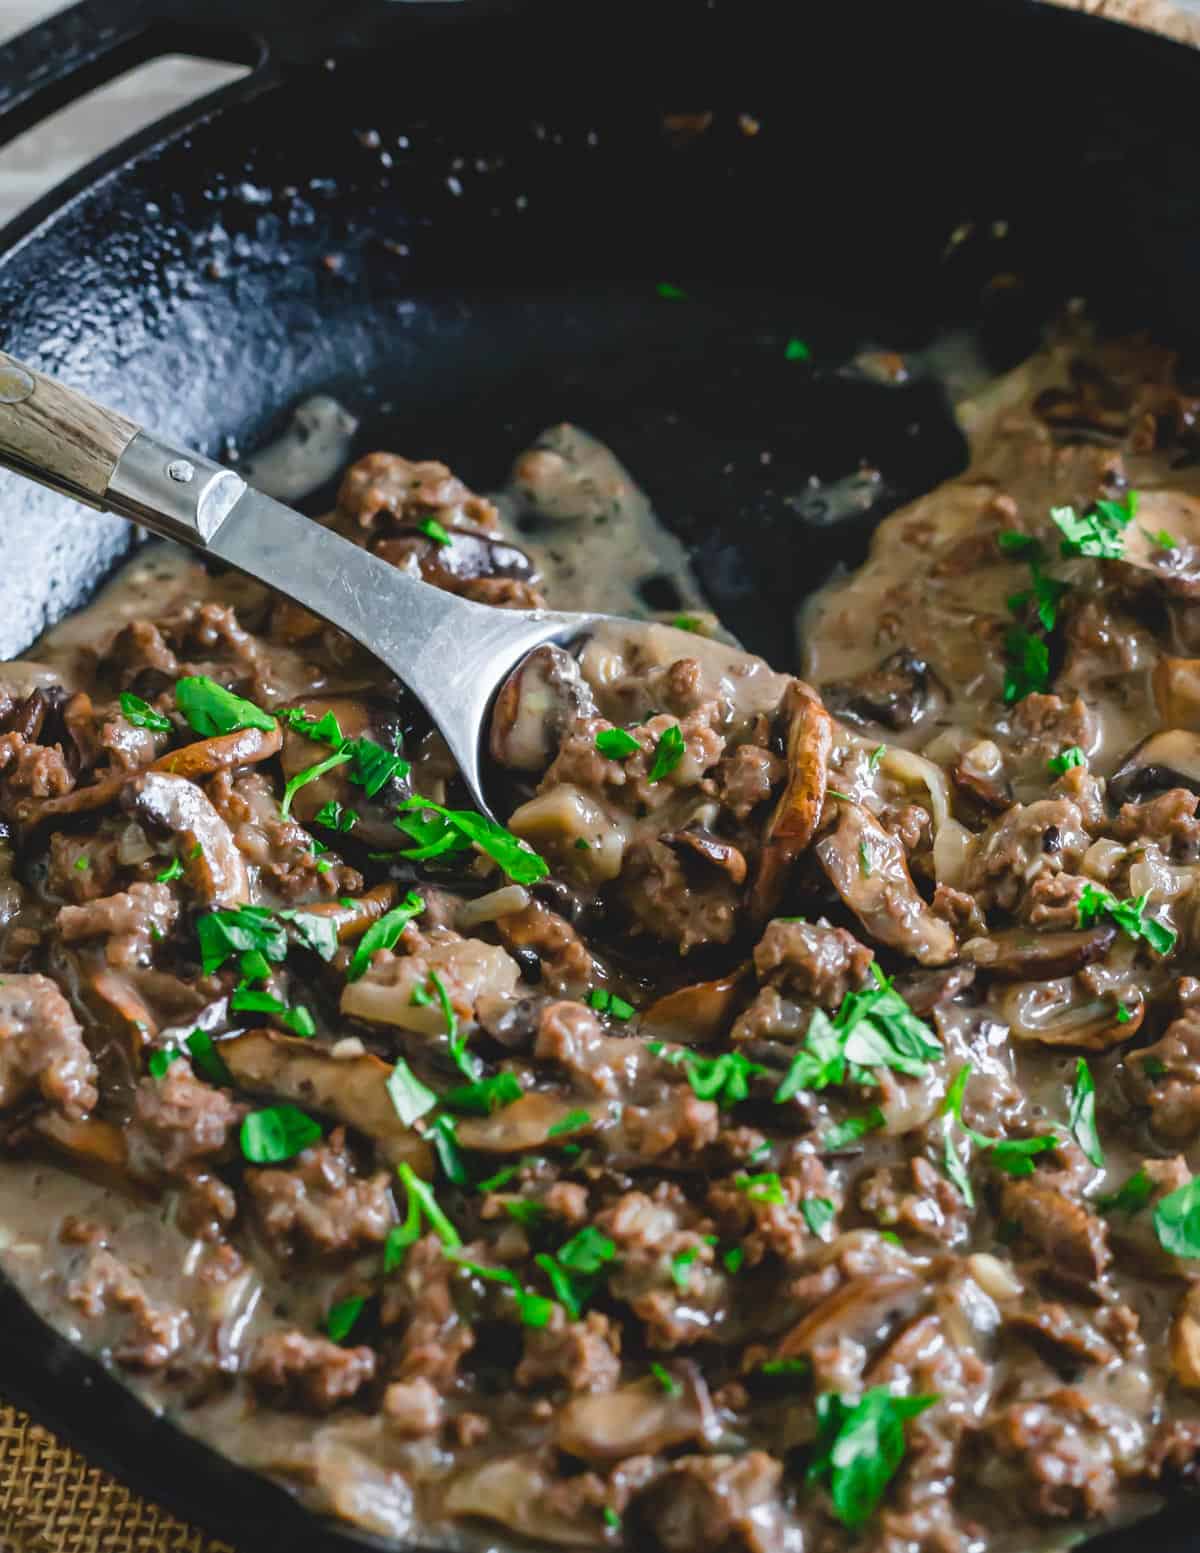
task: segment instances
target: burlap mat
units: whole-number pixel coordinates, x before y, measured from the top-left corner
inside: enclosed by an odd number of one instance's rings
[[[0,1402],[0,1553],[235,1553],[229,1545],[215,1540],[144,1499],[89,1463],[20,1411]],[[1051,0],[1057,4],[1094,13],[1166,33],[1182,41],[1200,45],[1200,18],[1166,0]]]

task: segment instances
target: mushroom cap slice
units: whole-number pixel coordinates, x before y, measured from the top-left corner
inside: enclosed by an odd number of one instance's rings
[[[783,710],[788,719],[787,746],[788,775],[786,785],[768,821],[758,871],[751,891],[751,910],[759,921],[768,917],[780,899],[790,867],[812,842],[825,802],[828,760],[832,747],[832,720],[814,691],[800,680],[790,681],[784,694]]]
[[[1104,922],[1087,929],[1039,932],[1027,927],[1005,929],[984,937],[969,940],[962,948],[963,957],[973,962],[980,970],[1000,979],[1024,981],[1048,980],[1070,975],[1104,957],[1117,937],[1115,924]]]
[[[747,962],[725,976],[714,980],[686,985],[660,997],[639,1015],[639,1027],[644,1031],[697,1044],[710,1044],[723,1038],[729,1030],[747,995],[752,978],[752,966]]]
[[[431,1174],[432,1158],[428,1142],[400,1120],[386,1087],[393,1067],[372,1053],[341,1059],[305,1040],[280,1036],[265,1030],[255,1030],[219,1043],[219,1054],[240,1086],[275,1096],[328,1115],[369,1137],[392,1164],[408,1163],[421,1175]]]
[[[1150,790],[1182,787],[1200,795],[1200,733],[1178,727],[1155,733],[1135,746],[1124,758],[1108,783],[1109,794],[1116,803],[1121,803]]]
[[[517,1153],[564,1145],[577,1140],[581,1133],[591,1131],[610,1113],[607,1104],[591,1101],[578,1101],[533,1091],[486,1117],[466,1117],[457,1124],[456,1137],[462,1147],[493,1153]]]
[[[169,752],[154,761],[149,770],[185,777],[193,781],[210,776],[221,770],[257,763],[269,758],[279,751],[283,738],[282,730],[277,724],[274,729],[242,728],[231,733],[199,740]]]
[[[611,1391],[575,1396],[561,1409],[555,1423],[556,1445],[563,1451],[587,1461],[605,1463],[618,1461],[633,1455],[653,1455],[689,1440],[704,1440],[715,1429],[716,1419],[707,1389],[696,1367],[688,1364],[685,1382],[668,1392],[651,1376]]]
[[[187,881],[204,903],[221,909],[249,902],[250,894],[246,864],[230,830],[203,790],[184,776],[151,770],[139,777],[131,789],[133,810],[148,824],[178,835]]]

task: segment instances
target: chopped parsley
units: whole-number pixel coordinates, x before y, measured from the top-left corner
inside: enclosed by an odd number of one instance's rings
[[[811,360],[811,349],[803,339],[794,337],[787,341],[784,351],[784,358],[788,361],[794,361],[807,362]]]
[[[413,795],[398,807],[406,812],[395,820],[395,826],[418,841],[418,847],[401,850],[400,855],[418,861],[474,845],[491,857],[508,877],[518,884],[533,884],[550,872],[545,861],[509,831],[474,811],[450,810],[421,795]]]
[[[974,1130],[962,1119],[961,1108],[966,1085],[972,1070],[970,1062],[959,1069],[947,1091],[940,1110],[947,1119],[943,1165],[948,1176],[963,1195],[968,1206],[973,1206],[974,1199],[962,1160],[951,1140],[949,1123],[955,1121],[971,1141],[984,1152],[988,1162],[998,1169],[1015,1177],[1025,1177],[1035,1173],[1034,1157],[1056,1146],[1058,1140],[1052,1134],[1023,1139],[993,1139]]]
[[[680,1250],[672,1255],[670,1264],[671,1276],[678,1290],[683,1294],[689,1289],[691,1280],[691,1269],[699,1254],[699,1247],[693,1246]]]
[[[1072,507],[1052,508],[1050,516],[1062,535],[1060,550],[1064,557],[1084,556],[1103,559],[1120,559],[1124,553],[1124,530],[1137,514],[1137,492],[1130,491],[1123,502],[1100,500],[1081,518]]]
[[[874,775],[878,770],[886,754],[886,745],[878,745],[871,754],[868,761],[868,770],[869,774]]]
[[[1041,548],[1036,538],[1030,535],[1014,530],[1006,530],[998,533],[997,538],[997,546],[1003,553],[1016,555],[1031,552],[1039,554]]]
[[[623,760],[639,752],[642,747],[636,739],[623,728],[613,727],[599,731],[595,738],[595,748],[601,755],[614,760]]]
[[[513,1292],[519,1317],[523,1324],[541,1329],[548,1324],[555,1309],[554,1301],[525,1290],[518,1276],[512,1269],[481,1264],[447,1253],[452,1261],[462,1270],[485,1281],[495,1282],[508,1287]]]
[[[598,1012],[604,1013],[620,1021],[625,1021],[633,1017],[636,1011],[633,1005],[606,988],[596,987],[589,992],[587,1000],[589,1006]]]
[[[849,1117],[842,1123],[829,1130],[821,1139],[820,1146],[824,1151],[834,1151],[858,1140],[869,1132],[876,1130],[884,1125],[885,1120],[882,1110],[878,1107],[874,1107],[861,1117]]]
[[[461,1239],[452,1223],[438,1204],[432,1187],[418,1176],[407,1161],[396,1167],[399,1178],[406,1191],[407,1209],[405,1220],[389,1230],[384,1249],[384,1272],[391,1272],[401,1265],[407,1250],[421,1235],[423,1221],[438,1236],[445,1248],[455,1249],[461,1247]]]
[[[1095,1085],[1087,1061],[1082,1057],[1077,1060],[1075,1080],[1070,1099],[1068,1121],[1070,1132],[1090,1162],[1098,1168],[1103,1167],[1105,1159],[1097,1128],[1095,1112]]]
[[[605,1506],[602,1517],[607,1527],[614,1531],[619,1532],[622,1526],[622,1519],[618,1512],[611,1506]]]
[[[1143,536],[1152,544],[1167,551],[1174,550],[1178,542],[1176,538],[1164,529],[1154,532],[1149,531],[1143,526],[1139,525]]]
[[[277,727],[277,719],[249,701],[233,693],[207,676],[189,676],[176,681],[175,696],[177,705],[192,729],[205,737],[218,736],[249,728],[270,732]]]
[[[615,1243],[592,1226],[586,1226],[558,1249],[553,1255],[542,1253],[535,1257],[535,1262],[546,1275],[556,1296],[573,1320],[580,1319],[584,1307],[596,1293],[604,1267],[614,1259],[616,1252]]]
[[[207,1080],[218,1087],[233,1088],[234,1082],[233,1077],[210,1035],[201,1029],[196,1029],[189,1034],[185,1041],[193,1066]]]
[[[293,1105],[284,1104],[250,1112],[244,1119],[240,1131],[242,1154],[253,1164],[271,1164],[285,1162],[319,1141],[323,1132],[318,1122]]]
[[[85,871],[89,870],[91,865],[89,857],[86,854],[82,854],[75,859],[73,866],[76,871]]]
[[[481,1063],[466,1049],[467,1035],[465,1030],[460,1031],[459,1021],[444,982],[437,970],[429,971],[428,980],[435,990],[445,1024],[451,1058],[462,1073],[471,1081],[478,1079]]]
[[[811,1361],[799,1356],[764,1361],[759,1367],[759,1374],[770,1377],[783,1376],[807,1376],[811,1371]]]
[[[650,784],[654,784],[665,778],[680,764],[686,749],[685,742],[679,724],[668,726],[659,737],[656,744],[655,756],[650,768],[647,779]]]
[[[422,913],[426,907],[423,899],[416,891],[409,891],[404,899],[369,926],[357,944],[346,972],[347,981],[357,980],[365,973],[374,954],[379,950],[393,947],[410,921]]]
[[[788,1200],[777,1172],[763,1172],[754,1175],[738,1174],[734,1179],[734,1185],[752,1201],[769,1205],[785,1205]]]
[[[452,1110],[467,1114],[488,1115],[509,1105],[521,1098],[523,1091],[522,1084],[512,1072],[502,1072],[492,1077],[455,1088],[443,1096],[443,1103]]]
[[[437,1105],[437,1096],[413,1073],[405,1058],[398,1058],[386,1083],[389,1096],[398,1117],[404,1125],[409,1126]]]
[[[800,1090],[819,1090],[846,1082],[857,1068],[887,1067],[914,1077],[927,1073],[930,1062],[941,1058],[943,1050],[930,1028],[919,1019],[874,963],[875,986],[847,994],[833,1020],[821,1009],[813,1010],[803,1043],[794,1055],[788,1070],[774,1097],[778,1104],[792,1099]]]
[[[333,1342],[342,1343],[349,1335],[360,1317],[365,1305],[365,1299],[361,1296],[355,1296],[336,1303],[328,1312],[325,1324],[326,1333]]]
[[[656,284],[656,292],[659,297],[666,300],[679,301],[687,300],[687,293],[675,284],[667,281],[661,281]]]
[[[870,850],[865,840],[859,842],[858,850],[860,871],[863,877],[871,877],[873,870],[873,864]]]
[[[1006,704],[1010,704],[1032,693],[1044,693],[1049,688],[1049,650],[1045,639],[1020,627],[1012,627],[1005,636],[1005,649],[1008,657],[1002,698]]]
[[[248,905],[209,913],[198,919],[197,928],[203,973],[209,976],[217,971],[234,955],[258,951],[268,960],[279,963],[287,957],[287,937],[284,925],[272,912],[263,907]]]
[[[1160,1244],[1168,1253],[1185,1258],[1200,1258],[1200,1177],[1193,1177],[1185,1185],[1161,1198],[1155,1207],[1153,1217],[1155,1231]]]
[[[704,1100],[715,1100],[723,1109],[749,1099],[748,1078],[767,1071],[762,1065],[748,1061],[740,1051],[730,1051],[709,1059],[685,1049],[668,1050],[660,1041],[647,1042],[647,1050],[670,1063],[681,1066],[697,1098]]]
[[[156,883],[167,883],[183,876],[184,869],[179,857],[174,857],[170,862],[156,877]]]
[[[669,622],[673,628],[695,634],[703,632],[703,622],[699,617],[686,614],[678,614]]]
[[[452,542],[451,537],[447,530],[438,520],[428,516],[419,519],[416,525],[422,534],[440,546],[449,546]]]
[[[665,1367],[661,1362],[655,1361],[650,1364],[650,1373],[658,1383],[663,1392],[672,1397],[676,1397],[682,1394],[682,1387],[680,1383]]]
[[[546,1136],[550,1138],[564,1136],[577,1131],[589,1125],[592,1119],[590,1113],[583,1109],[573,1109],[565,1116],[548,1128]]]
[[[129,692],[121,692],[119,699],[121,711],[126,720],[134,726],[158,733],[171,733],[173,725],[167,717],[157,712],[143,699]]]
[[[1154,1184],[1144,1167],[1128,1177],[1115,1193],[1096,1199],[1096,1206],[1105,1212],[1122,1212],[1131,1216],[1145,1207],[1153,1194]]]
[[[345,764],[352,758],[346,750],[339,750],[313,765],[299,772],[285,784],[284,795],[280,807],[281,815],[286,817],[290,814],[293,797],[300,788],[317,779],[335,767]]]
[[[823,1238],[824,1232],[836,1215],[835,1205],[831,1200],[822,1198],[804,1199],[800,1205],[802,1214],[809,1231],[818,1238]]]
[[[1063,775],[1067,770],[1079,767],[1086,767],[1087,761],[1082,749],[1073,745],[1048,761],[1048,769],[1051,774],[1056,776]]]
[[[1100,915],[1104,915],[1132,939],[1144,939],[1155,953],[1165,956],[1174,948],[1178,935],[1174,930],[1152,917],[1144,916],[1149,896],[1148,892],[1121,902],[1109,892],[1089,882],[1081,892],[1078,903],[1078,922],[1081,929],[1092,926]]]
[[[433,1144],[442,1171],[453,1184],[462,1187],[469,1185],[470,1177],[457,1140],[455,1119],[445,1113],[436,1115],[432,1120],[429,1135]]]
[[[156,1079],[162,1079],[166,1074],[171,1064],[176,1060],[182,1057],[183,1053],[174,1049],[159,1049],[152,1052],[148,1059],[147,1065],[150,1075]]]
[[[745,1258],[745,1250],[740,1247],[733,1247],[723,1252],[721,1257],[722,1265],[731,1276],[737,1274],[743,1266]]]
[[[233,1012],[256,1012],[276,1015],[283,1024],[298,1035],[307,1038],[315,1034],[315,1023],[309,1010],[302,1005],[290,1007],[269,993],[243,985],[238,987],[231,996],[229,1006]]]
[[[313,822],[342,833],[352,830],[359,817],[356,811],[345,807],[339,802],[331,800],[321,806],[313,817]]]
[[[937,1396],[896,1397],[885,1386],[867,1390],[857,1402],[848,1402],[837,1393],[821,1393],[816,1399],[818,1431],[806,1474],[807,1483],[827,1486],[836,1517],[849,1528],[858,1528],[869,1519],[898,1469],[905,1451],[904,1423],[939,1401]]]

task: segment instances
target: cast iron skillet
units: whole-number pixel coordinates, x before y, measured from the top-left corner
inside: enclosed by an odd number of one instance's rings
[[[1196,180],[1200,58],[1164,41],[1019,0],[481,0],[420,4],[380,0],[89,0],[0,50],[0,143],[128,66],[178,48],[253,65],[251,75],[107,154],[7,229],[0,241],[0,344],[173,438],[220,454],[261,441],[305,393],[333,391],[364,419],[358,445],[444,459],[475,486],[495,485],[526,438],[559,419],[575,419],[613,446],[689,543],[715,605],[743,639],[782,666],[792,660],[792,604],[840,563],[854,563],[879,516],[962,466],[963,448],[936,382],[882,389],[836,370],[862,342],[914,348],[955,325],[969,330],[998,370],[1019,360],[1066,297],[1084,294],[1107,325],[1146,325],[1190,350],[1200,335],[1200,185]],[[98,1366],[53,1335],[0,1281],[0,1389],[130,1483],[244,1548],[343,1549],[362,1544],[300,1512],[287,1496],[157,1422]],[[47,622],[82,602],[130,542],[127,527],[0,475],[0,659],[25,649]],[[841,520],[812,479],[836,482],[865,464],[877,470],[876,501]],[[1164,1551],[1195,1545],[1185,1509],[1111,1545],[1152,1536]],[[712,128],[691,140],[665,133],[662,114],[711,111]],[[784,359],[789,337],[809,343],[812,365]],[[664,280],[686,292],[686,301],[659,297]]]

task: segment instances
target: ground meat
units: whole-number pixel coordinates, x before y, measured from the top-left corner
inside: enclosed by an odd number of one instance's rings
[[[558,997],[579,997],[597,978],[595,962],[574,928],[562,917],[536,900],[520,911],[497,918],[496,927],[504,946],[520,960],[520,951],[530,951],[537,955],[541,968],[543,986]]]
[[[726,876],[708,869],[703,881],[691,881],[679,854],[659,840],[637,841],[627,850],[621,881],[622,897],[642,931],[678,946],[681,955],[709,944],[725,944],[733,937],[740,900],[738,892]]]
[[[149,1297],[143,1284],[122,1261],[100,1245],[89,1249],[82,1270],[67,1282],[66,1297],[75,1308],[91,1321],[105,1322],[111,1335],[108,1343],[120,1363],[139,1370],[158,1370],[172,1363],[193,1333],[187,1311],[157,1303]]]
[[[161,1080],[148,1075],[139,1082],[134,1094],[134,1114],[127,1133],[128,1158],[135,1173],[151,1180],[162,1175],[184,1179],[197,1163],[223,1160],[232,1153],[232,1135],[246,1108],[235,1102],[226,1090],[216,1089],[195,1077],[186,1061],[172,1062]]]
[[[1071,874],[1039,874],[1021,897],[1018,909],[1019,917],[1032,927],[1042,931],[1056,931],[1079,928],[1079,900],[1085,889],[1094,882],[1080,876]]]
[[[97,1069],[83,1039],[83,1033],[67,1001],[53,981],[39,974],[0,976],[0,1111],[13,1107],[36,1087],[45,1101],[73,1120],[86,1117],[97,1103]]]
[[[958,938],[963,941],[986,932],[986,922],[975,898],[940,881],[936,886],[931,904],[931,911],[948,923]]]
[[[535,1389],[545,1384],[564,1385],[570,1392],[606,1392],[615,1389],[620,1377],[621,1329],[605,1315],[592,1310],[580,1321],[570,1321],[559,1311],[545,1328],[523,1328],[524,1351],[515,1376],[517,1385],[525,1389]]]
[[[773,984],[796,996],[809,999],[826,1009],[835,1010],[851,990],[859,990],[869,982],[874,953],[844,929],[796,920],[776,919],[770,922],[754,950],[753,959],[760,982]]]
[[[1175,1486],[1182,1485],[1193,1486],[1200,1475],[1200,1421],[1177,1419],[1161,1421],[1147,1451],[1146,1469],[1149,1480]]]
[[[465,580],[458,590],[463,597],[494,607],[518,609],[536,609],[545,607],[545,597],[534,583],[523,579],[507,577],[478,577]]]
[[[149,963],[155,945],[161,942],[173,928],[179,913],[179,904],[168,883],[136,883],[125,892],[92,901],[83,906],[63,906],[58,915],[57,924],[64,941],[71,942],[106,936],[105,958],[111,966],[126,969]]]
[[[375,1376],[376,1356],[370,1347],[345,1348],[322,1337],[294,1329],[270,1332],[257,1339],[246,1372],[263,1398],[282,1408],[302,1408],[323,1414],[352,1399]]]
[[[406,1381],[424,1377],[438,1392],[447,1393],[454,1387],[462,1358],[474,1348],[475,1338],[470,1324],[459,1316],[453,1293],[454,1266],[444,1256],[442,1244],[436,1235],[426,1235],[409,1249],[400,1268],[393,1273],[383,1289],[380,1318],[385,1329],[398,1328],[400,1333],[388,1368],[393,1378]]]
[[[1200,1131],[1200,1008],[1189,1008],[1182,1016],[1172,1022],[1158,1042],[1127,1054],[1125,1068],[1131,1092],[1136,1100],[1149,1107],[1151,1126],[1156,1135],[1172,1144],[1184,1143]]]
[[[4,779],[5,792],[12,795],[22,794],[35,798],[59,796],[72,791],[75,785],[75,778],[67,764],[60,746],[49,747],[27,741],[19,732],[0,734],[0,774]]]
[[[325,1142],[304,1151],[286,1167],[246,1170],[246,1184],[262,1236],[276,1257],[286,1261],[294,1252],[333,1257],[383,1243],[395,1218],[389,1175],[384,1171],[367,1178],[358,1175],[347,1152],[343,1131],[335,1130]]]
[[[160,684],[168,680],[173,682],[181,676],[178,660],[158,627],[147,620],[135,620],[122,627],[114,639],[107,656],[109,665],[117,671],[117,683],[125,689],[141,680],[143,694],[152,693],[152,688],[143,678],[149,670]]]
[[[742,1455],[682,1456],[631,1501],[626,1513],[626,1525],[636,1544],[656,1553],[771,1553],[780,1546],[782,1515],[778,1497],[782,1473],[781,1463],[761,1450],[752,1450]]]
[[[436,1390],[423,1377],[407,1382],[394,1382],[385,1389],[382,1404],[382,1411],[390,1433],[405,1439],[417,1439],[435,1434],[440,1430],[443,1419],[443,1402]]]
[[[626,1105],[621,1118],[623,1139],[629,1150],[643,1162],[696,1154],[716,1140],[719,1128],[719,1113],[715,1102],[698,1099],[690,1089],[682,1085],[664,1102],[648,1107]]]
[[[431,518],[450,528],[461,524],[490,531],[498,528],[498,515],[493,504],[471,492],[446,466],[434,461],[413,462],[393,453],[379,452],[366,455],[351,466],[344,477],[336,499],[339,511],[361,528],[372,532],[383,527],[390,518],[409,525]]]
[[[1036,1180],[1010,1180],[1004,1184],[1002,1199],[1004,1217],[1015,1222],[1023,1235],[1042,1255],[1047,1276],[1070,1287],[1090,1287],[1103,1276],[1112,1259],[1107,1242],[1108,1231],[1105,1222],[1079,1203],[1071,1200],[1059,1191]]]
[[[985,831],[968,865],[965,888],[978,896],[984,908],[994,905],[1012,911],[1021,893],[1038,875],[1076,869],[1091,842],[1076,804],[1064,799],[1042,799],[1028,805],[1016,804]]]
[[[1149,800],[1123,805],[1112,825],[1112,835],[1118,840],[1130,844],[1140,841],[1150,841],[1158,844],[1168,856],[1194,861],[1200,853],[1200,821],[1195,816],[1200,797],[1184,788],[1173,788]]]
[[[559,752],[539,784],[540,793],[566,783],[603,798],[617,801],[634,812],[643,813],[662,807],[677,790],[695,785],[721,758],[726,741],[713,729],[721,714],[718,702],[708,702],[681,720],[665,715],[654,716],[627,731],[638,741],[638,752],[617,760],[601,755],[596,748],[596,737],[612,726],[604,719],[590,716],[578,719],[559,747]],[[684,746],[682,757],[665,776],[654,782],[649,781],[659,742],[668,729],[677,729]]]
[[[227,770],[216,773],[207,790],[216,810],[228,826],[239,851],[286,901],[294,903],[358,894],[363,888],[363,877],[332,851],[317,854],[309,831],[290,818],[281,818],[275,794],[266,778],[258,771],[239,775]]]
[[[923,1156],[916,1156],[905,1166],[888,1167],[872,1172],[860,1183],[858,1196],[861,1208],[885,1228],[904,1230],[949,1244],[962,1244],[968,1234],[970,1215],[961,1195]]]
[[[1049,760],[1071,747],[1078,747],[1086,753],[1091,750],[1096,740],[1098,724],[1095,714],[1078,695],[1068,704],[1058,695],[1033,692],[1016,701],[1008,715],[1013,738],[1020,755],[1041,770]]]
[[[610,1057],[613,1038],[607,1037],[598,1018],[585,1004],[557,1000],[542,1006],[539,1014],[534,1052],[536,1058],[554,1063],[565,1070],[582,1090],[611,1095],[619,1094],[623,1078],[622,1064],[614,1065]]]
[[[772,791],[783,779],[786,773],[786,762],[772,751],[749,744],[741,744],[720,759],[714,774],[719,802],[740,822],[747,820],[753,810],[770,798]]]
[[[1106,1436],[1109,1410],[1096,1406],[1075,1390],[1063,1390],[1039,1399],[1016,1403],[1004,1410],[988,1428],[988,1437],[1003,1457],[1022,1468],[1021,1490],[1033,1514],[1049,1519],[1103,1515],[1112,1509],[1117,1487],[1112,1448]]]

